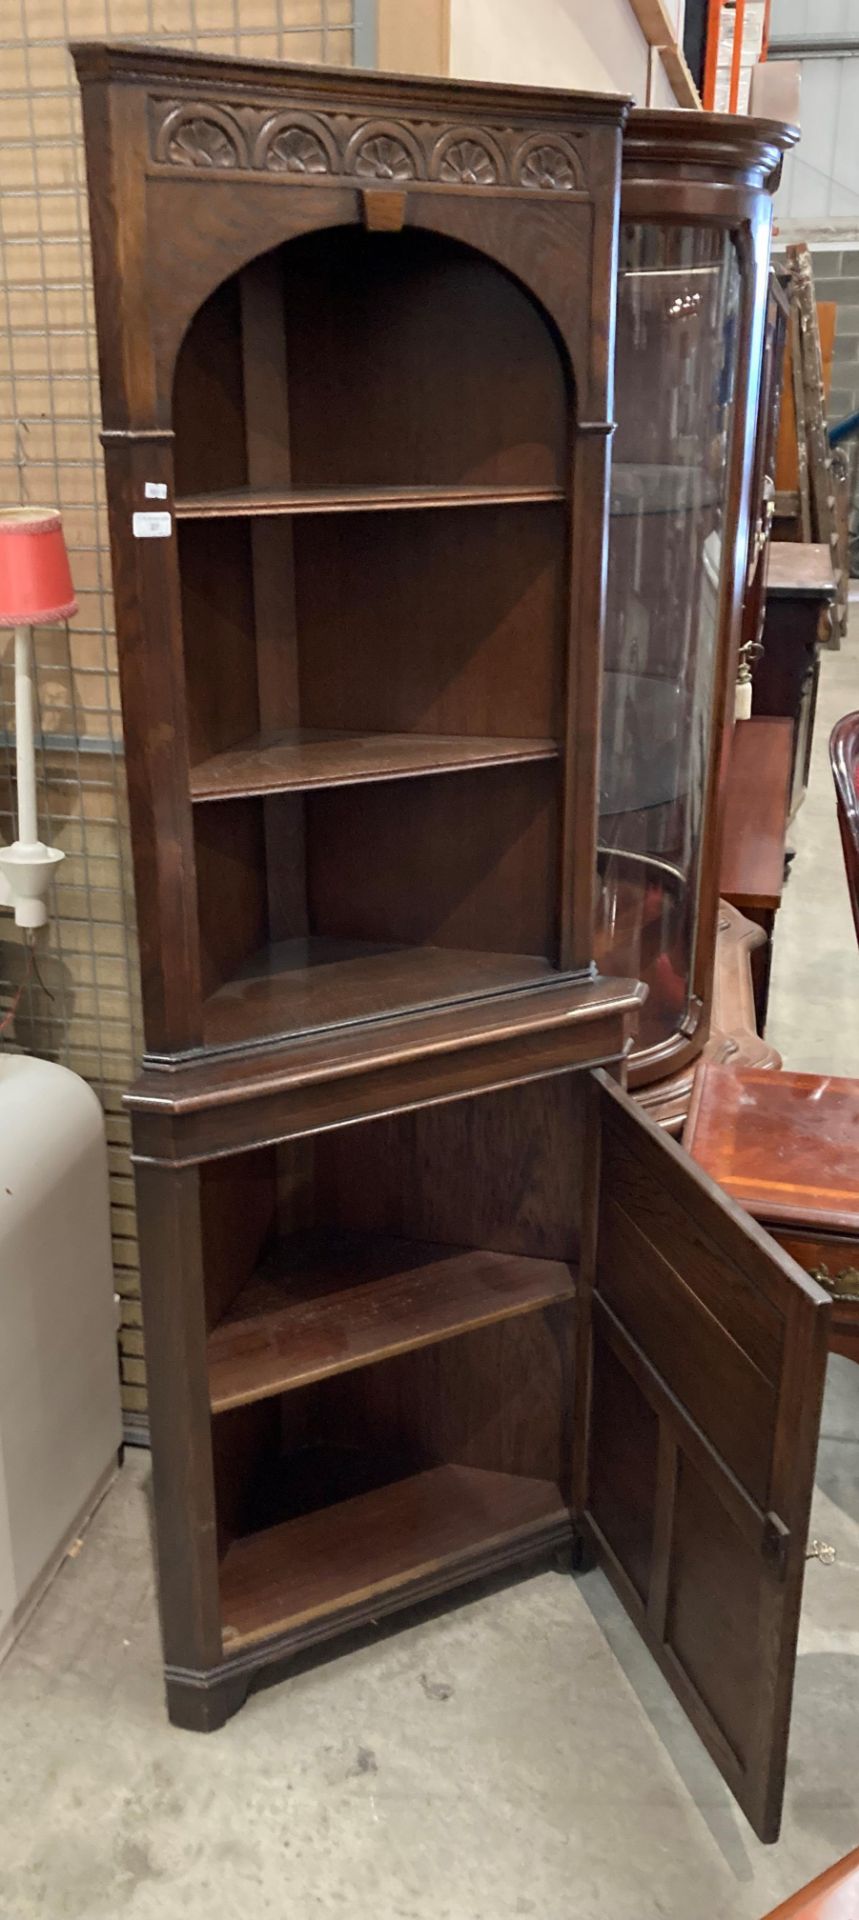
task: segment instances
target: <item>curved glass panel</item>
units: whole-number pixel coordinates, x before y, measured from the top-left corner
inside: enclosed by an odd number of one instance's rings
[[[711,741],[722,560],[731,553],[732,532],[726,525],[729,431],[736,376],[740,283],[738,260],[730,234],[700,228],[640,223],[622,229],[616,369],[617,432],[613,459],[600,790],[599,873],[596,956],[601,972],[641,977],[650,987],[639,1032],[638,1051],[665,1043],[682,1028],[690,1012],[704,812]]]

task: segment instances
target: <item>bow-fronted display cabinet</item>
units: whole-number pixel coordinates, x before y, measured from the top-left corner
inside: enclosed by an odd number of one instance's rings
[[[731,727],[751,516],[756,512],[754,463],[768,278],[772,191],[789,134],[784,128],[741,117],[643,110],[631,113],[624,138],[617,298],[616,433],[612,470],[598,855],[599,887],[596,953],[602,970],[639,976],[649,988],[630,1069],[630,1084],[655,1117],[677,1130],[688,1108],[695,1064],[707,1042],[722,1046],[712,1020],[719,884],[719,802]]]
[[[722,1198],[631,1101],[621,1085],[645,991],[636,975],[593,966],[602,646],[623,100],[231,61],[134,47],[81,46],[111,528],[148,1055],[131,1095],[168,1710],[179,1725],[212,1730],[239,1706],[253,1680],[307,1648],[494,1570],[595,1552],[759,1833],[777,1832],[825,1343],[826,1297]],[[642,436],[630,438],[617,484],[687,508],[717,581],[719,464],[728,403],[717,338],[745,325],[728,239],[682,253],[706,271],[710,447],[689,476]],[[638,672],[631,618],[616,638],[616,671]],[[670,820],[653,848],[657,875],[677,854]],[[672,630],[663,680],[691,651]],[[619,775],[610,817],[632,804]]]

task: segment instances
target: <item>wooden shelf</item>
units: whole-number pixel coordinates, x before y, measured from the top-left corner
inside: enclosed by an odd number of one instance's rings
[[[457,507],[518,506],[562,501],[566,496],[560,486],[453,483],[440,485],[382,485],[284,489],[243,487],[225,491],[189,495],[175,499],[176,518],[190,520],[385,511],[399,511]]]
[[[486,993],[498,992],[557,978],[556,970],[545,957],[434,947],[378,944],[313,937],[269,944],[258,952],[235,977],[204,1002],[203,1036],[206,1046],[227,1047],[294,1032],[306,1032]]]
[[[220,1574],[224,1651],[231,1652],[336,1611],[350,1609],[417,1582],[431,1582],[436,1592],[463,1575],[471,1559],[485,1563],[493,1548],[525,1547],[529,1540],[559,1534],[569,1517],[558,1487],[552,1482],[457,1466],[440,1466],[237,1540],[226,1551]]]
[[[190,780],[192,801],[202,803],[252,795],[427,776],[509,764],[557,759],[559,750],[555,740],[461,736],[366,733],[311,729],[293,729],[255,736],[193,767]]]
[[[207,1341],[211,1410],[218,1413],[574,1297],[571,1269],[565,1262],[343,1231],[323,1230],[295,1235],[279,1246],[234,1303]]]
[[[783,891],[793,745],[793,723],[789,718],[757,716],[735,723],[724,800],[720,894],[741,912],[778,909]]]

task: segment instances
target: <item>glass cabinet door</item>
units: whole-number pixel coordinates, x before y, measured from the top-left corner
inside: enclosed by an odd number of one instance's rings
[[[726,230],[641,221],[621,230],[616,369],[616,436],[613,461],[601,754],[597,962],[602,973],[638,976],[650,987],[641,1020],[637,1054],[666,1051],[677,1036],[693,1032],[700,1011],[694,992],[697,914],[719,646],[723,554],[730,560],[732,533],[727,525],[729,436],[736,379],[740,308],[740,270],[732,237]]]

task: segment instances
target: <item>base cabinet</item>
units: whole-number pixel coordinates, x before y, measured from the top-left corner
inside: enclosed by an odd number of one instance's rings
[[[138,1155],[147,1350],[152,1359],[152,1418],[163,1630],[170,1715],[178,1725],[211,1730],[237,1709],[256,1676],[302,1650],[492,1571],[525,1565],[569,1547],[596,1555],[758,1834],[778,1833],[797,1629],[827,1340],[828,1299],[651,1123],[605,1071],[583,1066],[460,1097],[412,1101],[405,1080],[385,1115],[307,1127],[290,1117],[285,1088],[277,1142],[232,1152],[231,1127],[264,1092],[245,1080],[235,1108],[219,1106],[222,1150],[195,1157],[199,1107],[162,1116],[161,1157]]]

